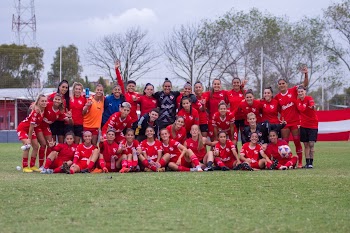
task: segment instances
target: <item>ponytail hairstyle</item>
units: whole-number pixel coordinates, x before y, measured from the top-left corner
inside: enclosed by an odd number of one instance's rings
[[[59,84],[57,89],[57,93],[60,93],[59,87],[64,83],[66,83],[68,85],[68,89],[66,93],[64,94],[64,98],[66,102],[66,108],[69,109],[70,109],[70,102],[69,104],[70,100],[69,102],[70,99],[69,94],[70,90],[69,89],[69,85],[68,81],[64,79],[65,80],[62,80]]]
[[[167,84],[167,82],[170,83],[171,87],[172,86],[172,82],[167,78],[166,77],[163,83],[163,88],[166,82]]]
[[[248,94],[252,94],[254,96],[252,89],[248,89],[245,94],[245,96]]]
[[[73,131],[69,131],[65,134],[65,138],[68,136],[72,136],[74,138],[75,135]]]
[[[267,87],[265,87],[264,90],[269,89],[271,92],[273,96],[273,90],[271,86]]]

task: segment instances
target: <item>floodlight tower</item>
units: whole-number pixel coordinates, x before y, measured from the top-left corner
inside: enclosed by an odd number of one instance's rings
[[[35,11],[34,0],[14,0],[15,9],[17,14],[13,14],[12,23],[12,31],[14,31],[15,32],[16,42],[18,45],[23,45],[25,44],[31,46],[36,46],[36,20]]]

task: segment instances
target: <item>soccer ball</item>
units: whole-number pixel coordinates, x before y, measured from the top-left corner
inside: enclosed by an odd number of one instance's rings
[[[278,147],[278,151],[282,158],[286,158],[290,156],[289,155],[291,152],[291,150],[289,146],[287,145],[283,145]]]

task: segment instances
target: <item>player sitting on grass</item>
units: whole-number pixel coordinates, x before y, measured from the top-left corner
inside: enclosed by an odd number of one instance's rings
[[[85,131],[83,134],[83,140],[84,142],[78,145],[74,157],[72,166],[70,168],[70,174],[73,174],[84,170],[88,168],[90,161],[91,156],[95,155],[95,157],[97,153],[97,157],[99,155],[99,151],[92,143],[92,133],[89,131]]]
[[[162,143],[158,140],[154,138],[155,130],[151,127],[147,127],[145,132],[147,137],[147,139],[143,140],[140,145],[138,149],[139,157],[140,162],[142,163],[144,167],[144,171],[164,172],[165,171],[166,161],[160,157],[162,157]]]
[[[72,163],[77,146],[74,142],[74,134],[75,133],[69,132],[65,135],[65,143],[60,143],[56,145],[53,139],[49,142],[49,147],[50,145],[52,152],[47,156],[45,164],[43,170],[40,172],[43,174],[62,173],[64,172],[69,174],[69,168],[72,164]]]
[[[275,168],[281,170],[291,169],[295,168],[297,161],[298,157],[296,155],[292,155],[292,154],[287,142],[281,139],[278,139],[278,135],[277,131],[270,131],[269,136],[270,142],[267,147],[265,151],[265,153],[268,157],[273,158],[273,160],[277,161]]]
[[[232,169],[234,169],[236,165],[238,165],[241,163],[238,154],[237,154],[235,145],[233,144],[231,140],[227,139],[227,135],[225,131],[220,131],[218,134],[218,142],[215,146],[214,151],[213,153],[215,157],[214,162],[215,160],[215,165],[221,168],[221,170],[226,171]]]
[[[262,148],[263,147],[258,144],[258,134],[255,132],[251,134],[250,138],[250,142],[245,143],[242,147],[240,153],[240,158],[242,162],[242,163],[237,169],[249,170],[250,171],[262,169],[266,167],[269,169],[271,168],[272,164],[271,160],[267,157]],[[259,158],[259,154],[264,158],[260,159]]]
[[[138,165],[138,156],[137,149],[139,146],[139,142],[135,138],[134,130],[132,129],[128,129],[126,130],[125,139],[119,144],[118,153],[119,154],[121,154],[127,158],[127,165],[129,169],[129,170],[122,168],[123,169],[119,172],[122,173],[130,171],[139,171],[140,169]],[[122,161],[122,165],[123,167],[123,163]]]

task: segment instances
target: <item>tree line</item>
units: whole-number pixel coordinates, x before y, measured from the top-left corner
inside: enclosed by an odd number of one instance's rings
[[[89,65],[94,67],[111,80],[115,80],[114,63],[117,59],[121,61],[121,72],[125,82],[130,79],[136,80],[153,70],[160,63],[166,66],[173,74],[172,78],[180,79],[191,82],[200,81],[209,89],[213,77],[219,77],[228,87],[233,76],[248,79],[249,87],[259,91],[262,74],[264,86],[271,86],[276,90],[276,80],[283,77],[292,84],[300,83],[300,66],[307,65],[309,69],[310,86],[316,102],[320,103],[321,82],[326,91],[325,98],[330,99],[342,85],[349,81],[350,65],[350,0],[344,0],[339,3],[334,3],[324,10],[322,16],[313,18],[305,17],[295,22],[290,21],[287,17],[264,13],[254,8],[247,12],[232,10],[215,19],[205,19],[198,23],[191,23],[175,27],[161,43],[157,44],[150,39],[148,32],[137,27],[130,28],[123,33],[113,33],[91,42],[84,53]],[[2,81],[0,87],[10,87],[27,86],[34,83],[43,69],[42,59],[44,51],[40,48],[12,45],[0,45],[0,76]],[[70,82],[77,81],[89,85],[88,77],[81,77],[82,68],[77,47],[72,45],[62,47],[62,78]],[[59,80],[59,58],[60,53],[59,48],[55,54],[51,68],[47,75],[46,87],[56,86]]]

